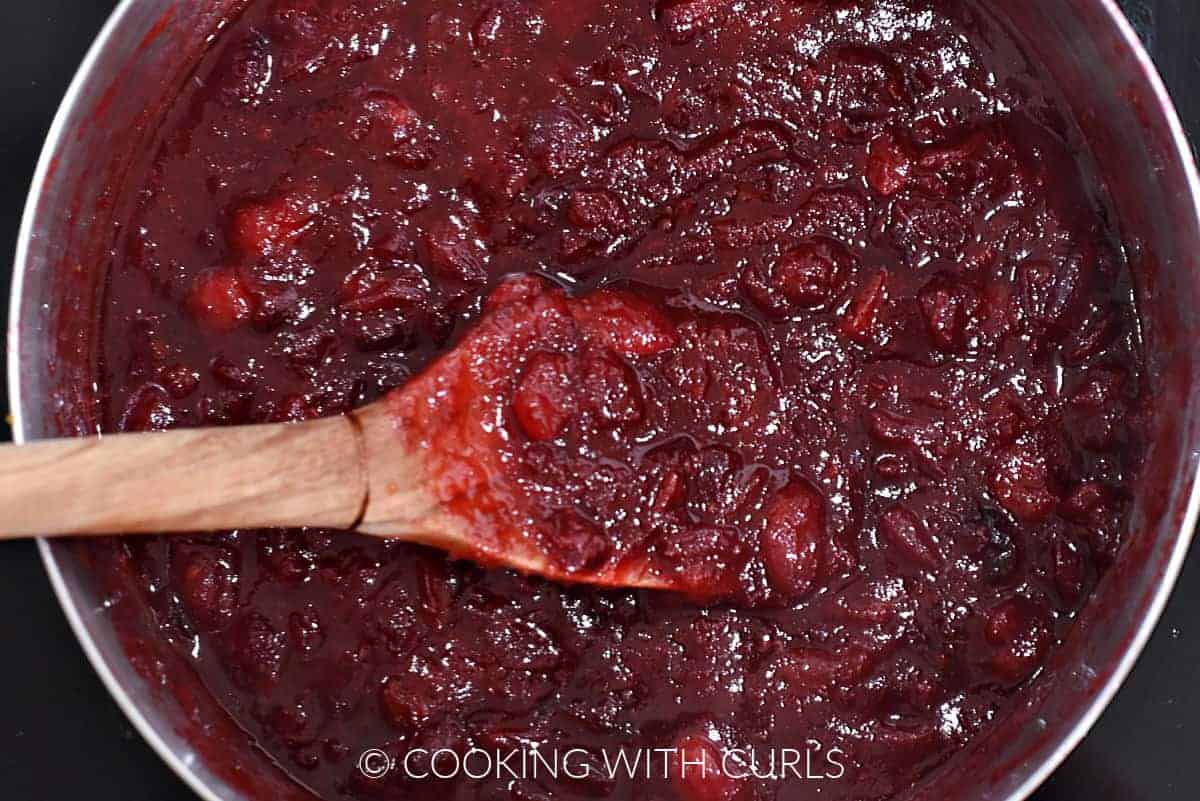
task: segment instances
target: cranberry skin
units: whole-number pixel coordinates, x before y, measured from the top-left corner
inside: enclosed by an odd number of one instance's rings
[[[832,302],[840,292],[846,278],[853,268],[853,259],[840,244],[828,239],[813,239],[784,252],[767,267],[748,267],[743,274],[742,283],[748,295],[763,310],[776,315],[789,315],[801,310],[818,308]]]
[[[1064,537],[1060,537],[1054,541],[1053,556],[1053,574],[1055,591],[1067,608],[1073,608],[1084,596],[1088,580],[1088,562],[1079,546]]]
[[[1019,396],[1009,388],[1005,388],[989,399],[985,408],[985,426],[993,446],[998,448],[1010,445],[1026,432],[1030,418],[1029,414]]]
[[[247,105],[257,103],[268,90],[272,81],[272,55],[267,38],[252,32],[236,47],[232,48],[216,74],[220,82],[224,102],[230,105]]]
[[[688,734],[676,741],[673,747],[674,764],[672,771],[672,785],[683,801],[733,801],[738,797],[742,781],[724,772],[724,759],[722,750],[708,738],[698,734]]]
[[[326,630],[318,611],[310,605],[289,615],[288,626],[288,636],[293,647],[301,653],[309,653],[317,651],[325,644],[327,637]]]
[[[1039,522],[1051,512],[1057,503],[1057,498],[1051,488],[1051,481],[1044,456],[1032,450],[1014,446],[1001,451],[996,457],[994,469],[989,484],[991,492],[1004,508],[1021,520],[1031,523]]]
[[[982,569],[982,575],[988,583],[997,588],[1010,588],[1021,578],[1026,549],[1025,540],[1019,527],[1013,524],[1009,516],[998,510],[981,508],[971,536],[978,548],[973,555]]]
[[[1098,482],[1090,481],[1078,485],[1063,501],[1060,508],[1061,514],[1086,530],[1087,540],[1095,557],[1103,563],[1110,561],[1115,557],[1123,521],[1122,504],[1113,490]]]
[[[835,685],[853,684],[861,679],[870,665],[866,652],[855,646],[839,654],[812,647],[795,647],[770,663],[768,672],[778,680],[777,690],[806,693],[827,691]]]
[[[120,420],[120,430],[128,432],[168,430],[176,425],[178,418],[176,411],[171,405],[168,393],[159,384],[149,383],[140,388],[130,396]]]
[[[565,212],[567,226],[562,235],[560,253],[565,261],[576,263],[597,255],[611,255],[624,249],[637,226],[626,213],[618,196],[606,190],[594,189],[576,189],[568,195]]]
[[[678,507],[684,500],[687,494],[687,485],[686,480],[678,470],[667,468],[663,472],[652,497],[652,507],[654,511],[662,513],[672,508]]]
[[[417,631],[417,614],[414,608],[414,599],[403,584],[396,582],[389,582],[371,601],[370,610],[365,619],[363,629],[368,638],[377,644],[393,658],[399,658],[406,654],[413,645]]]
[[[1071,333],[1064,348],[1064,360],[1068,365],[1077,367],[1103,352],[1110,344],[1114,331],[1117,327],[1116,314],[1108,310],[1094,310],[1087,321],[1078,329]]]
[[[200,275],[195,282],[188,297],[188,307],[193,318],[207,328],[218,331],[230,331],[250,321],[254,312],[254,299],[245,283],[234,268],[217,268]]]
[[[598,568],[605,560],[610,550],[609,541],[602,529],[575,510],[564,510],[555,516],[552,538],[552,548],[567,571],[573,571]]]
[[[930,339],[936,348],[944,352],[951,353],[960,351],[965,347],[969,333],[976,323],[979,302],[974,289],[963,283],[944,276],[939,276],[928,283],[921,291],[918,301]]]
[[[935,542],[928,532],[923,522],[910,511],[901,505],[892,506],[882,514],[879,521],[879,533],[889,546],[909,561],[926,570],[935,570],[941,566],[942,560]]]
[[[586,164],[591,157],[591,142],[588,123],[578,114],[569,108],[556,108],[531,114],[524,125],[524,141],[526,149],[543,171],[554,178],[577,171]]]
[[[394,726],[403,731],[414,732],[423,729],[437,714],[435,699],[436,688],[424,677],[410,673],[402,676],[394,676],[387,679],[380,690],[380,700],[385,713]]]
[[[601,426],[609,428],[639,422],[643,415],[643,402],[637,377],[633,370],[616,356],[602,353],[589,353],[584,359],[582,370],[582,385],[589,406],[596,420]]]
[[[704,597],[717,597],[730,593],[735,589],[738,570],[742,567],[746,559],[736,533],[725,527],[706,525],[694,525],[673,534],[660,544],[659,551],[668,559],[670,564],[679,566],[673,576],[673,582],[682,591]]]
[[[304,232],[315,215],[315,209],[310,201],[300,194],[275,196],[248,201],[235,210],[230,220],[229,237],[230,244],[238,253],[255,257],[281,254],[295,243]]]
[[[364,313],[397,310],[421,310],[428,304],[430,293],[421,275],[410,270],[395,274],[362,267],[347,275],[340,288],[338,308],[342,311]]]
[[[659,0],[656,7],[656,16],[669,41],[675,44],[686,44],[699,35],[724,23],[734,4],[731,0]]]
[[[453,214],[430,225],[422,237],[431,267],[438,275],[468,286],[478,286],[486,280],[488,266],[491,259],[491,246],[483,225],[469,216]]]
[[[498,0],[487,5],[476,19],[471,32],[472,44],[487,56],[510,54],[523,45],[533,44],[544,25],[544,21],[536,12],[536,7],[525,0]]]
[[[432,137],[410,105],[391,94],[376,91],[368,94],[362,102],[361,109],[360,125],[350,133],[353,138],[375,144],[392,161],[407,169],[417,170],[428,166],[436,154]]]
[[[1094,524],[1102,522],[1110,513],[1113,499],[1109,490],[1099,482],[1090,481],[1079,484],[1064,500],[1062,506],[1062,514],[1069,519],[1082,524]]]
[[[174,567],[176,580],[180,589],[180,598],[191,620],[200,631],[210,632],[221,629],[233,618],[239,603],[237,557],[222,547],[180,545],[176,550]]]
[[[571,307],[571,312],[586,339],[630,358],[654,356],[675,346],[678,341],[674,325],[662,311],[649,303],[627,292],[608,290],[600,290],[579,298]]]
[[[267,716],[267,725],[291,748],[297,748],[312,744],[318,737],[324,716],[319,700],[313,690],[307,690],[292,702],[276,706]]]
[[[844,336],[859,344],[866,345],[876,340],[888,303],[887,273],[879,272],[866,281],[856,297],[840,320],[840,330]]]
[[[577,412],[578,407],[576,371],[572,359],[560,354],[538,352],[531,358],[519,383],[513,398],[513,410],[519,424],[529,438],[534,441],[548,441],[557,438]]]
[[[1111,448],[1124,428],[1122,424],[1127,413],[1127,407],[1124,395],[1125,374],[1121,371],[1097,368],[1088,371],[1083,382],[1070,396],[1064,419],[1067,429],[1079,444],[1091,450],[1104,451]]]
[[[840,241],[854,241],[864,230],[867,224],[868,208],[862,197],[858,193],[843,189],[821,188],[814,192],[810,198],[802,205],[797,216],[801,227],[810,233],[839,238]]]
[[[280,632],[262,615],[256,612],[245,612],[222,633],[223,643],[235,681],[245,689],[258,692],[268,691],[280,678],[289,649],[286,635]]]
[[[628,227],[628,222],[619,197],[610,191],[599,189],[578,189],[572,191],[567,199],[566,214],[567,221],[572,225],[580,228],[593,229],[604,228],[614,230]]]
[[[990,663],[995,674],[1006,683],[1016,684],[1028,679],[1041,665],[1054,639],[1051,620],[1049,614],[1042,605],[1023,596],[1014,596],[995,607],[989,613],[985,630],[985,637],[992,650]]]
[[[1081,266],[1075,259],[1068,259],[1056,264],[1040,260],[1030,260],[1020,266],[1017,273],[1017,280],[1022,308],[1028,319],[1044,326],[1054,326],[1061,323],[1075,297],[1080,280]]]
[[[188,366],[181,363],[164,369],[161,374],[161,382],[164,387],[174,399],[179,400],[185,399],[195,391],[199,385],[199,374]]]
[[[764,528],[760,536],[761,555],[771,588],[789,602],[799,600],[813,589],[819,575],[824,544],[827,537],[825,500],[814,486],[801,479],[792,479],[772,500],[766,511]]]
[[[866,167],[866,181],[874,191],[886,198],[903,190],[908,181],[912,166],[909,157],[890,135],[884,133],[872,140],[869,149]]]

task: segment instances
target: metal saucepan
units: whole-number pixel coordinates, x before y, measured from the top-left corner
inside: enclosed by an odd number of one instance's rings
[[[980,0],[1002,11],[1023,41],[1065,89],[1110,190],[1136,280],[1159,410],[1154,443],[1131,518],[1130,540],[1081,617],[1094,625],[1077,628],[1015,714],[936,773],[915,797],[969,801],[1017,801],[1026,797],[1084,736],[1131,668],[1158,618],[1184,559],[1197,514],[1197,459],[1200,452],[1200,338],[1194,337],[1200,313],[1200,271],[1194,267],[1200,248],[1200,183],[1175,110],[1146,52],[1113,0]],[[241,0],[124,0],[99,36],[62,104],[33,181],[17,251],[9,332],[10,382],[17,440],[92,431],[92,310],[103,289],[109,190],[118,185],[153,119],[151,112],[187,78],[190,64],[180,62],[180,53],[195,53]],[[308,797],[252,746],[164,647],[118,583],[100,584],[88,567],[89,551],[63,542],[42,541],[40,547],[51,581],[82,646],[113,696],[152,747],[201,797],[215,801]]]

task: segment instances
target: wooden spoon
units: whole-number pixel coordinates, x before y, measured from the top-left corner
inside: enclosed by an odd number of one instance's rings
[[[551,554],[538,532],[522,514],[519,495],[507,481],[496,453],[503,445],[490,422],[511,391],[513,363],[508,355],[539,347],[538,329],[561,325],[579,310],[559,293],[546,291],[543,284],[526,281],[507,286],[490,300],[487,313],[459,345],[406,385],[372,404],[345,415],[306,422],[131,433],[0,446],[0,538],[173,533],[284,527],[321,527],[425,544],[483,564],[504,566],[553,579],[599,585],[673,589],[676,575],[637,554],[596,569],[568,565]],[[662,345],[652,327],[630,346],[645,349]]]
[[[0,446],[0,540],[30,537],[184,533],[238,529],[313,527],[338,529],[428,545],[482,564],[503,566],[557,580],[615,586],[668,589],[672,583],[643,562],[600,571],[568,570],[543,551],[534,536],[487,536],[495,525],[477,526],[439,500],[421,455],[405,447],[386,398],[347,415],[304,422],[118,434]]]

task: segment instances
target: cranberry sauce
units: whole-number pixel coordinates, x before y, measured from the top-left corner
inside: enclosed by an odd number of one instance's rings
[[[327,799],[883,799],[899,796],[1015,704],[1120,546],[1129,489],[1144,449],[1142,357],[1128,271],[1064,103],[988,14],[966,0],[254,0],[215,37],[128,184],[103,312],[97,374],[112,431],[291,420],[345,412],[400,386],[484,321],[513,321],[534,305],[577,327],[524,347],[488,352],[487,374],[507,382],[488,429],[504,432],[501,468],[554,557],[570,570],[640,555],[682,568],[694,589],[721,589],[730,600],[706,605],[668,594],[587,590],[455,562],[432,550],[325,531],[272,531],[128,542],[158,625],[233,717],[296,779]],[[356,766],[363,749],[529,749],[585,748],[595,765],[588,778],[409,780],[401,770],[370,780]],[[619,749],[670,748],[717,765],[723,749],[804,749],[810,740],[843,753],[838,780],[740,778],[731,771],[631,780],[604,769]],[[469,454],[477,428],[440,443],[440,457]],[[463,380],[443,401],[478,399],[478,386]]]

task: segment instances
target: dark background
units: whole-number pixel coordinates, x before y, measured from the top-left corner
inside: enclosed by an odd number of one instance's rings
[[[0,795],[7,799],[88,799],[92,801],[191,801],[194,797],[137,736],[93,673],[58,607],[32,543],[0,543],[0,688]],[[1194,552],[1164,617],[1135,670],[1091,734],[1036,796],[1035,801],[1183,801],[1200,798],[1200,701],[1200,637],[1189,621],[1200,612],[1200,565]],[[116,3],[112,0],[0,0],[0,29],[9,36],[0,51],[0,288],[6,301],[10,264],[24,199],[43,140],[57,106],[88,45]],[[1196,0],[1128,0],[1123,3],[1154,55],[1193,138],[1200,140],[1200,5]],[[8,409],[4,389],[0,387],[0,409]],[[0,423],[0,440],[9,438],[8,426]]]

